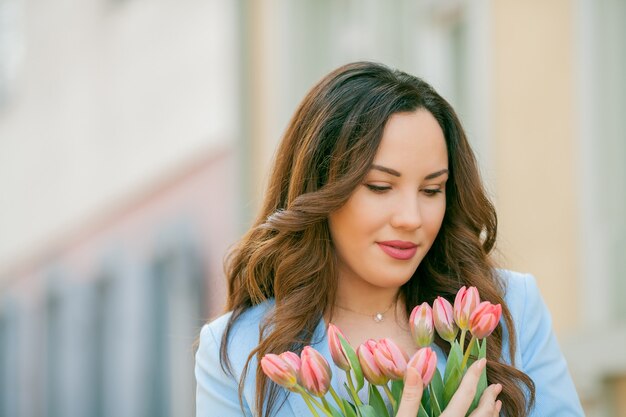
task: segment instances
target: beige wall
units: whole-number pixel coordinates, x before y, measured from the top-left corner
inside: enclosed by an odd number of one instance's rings
[[[576,230],[579,223],[575,190],[573,96],[572,5],[567,0],[541,1],[500,0],[493,2],[493,42],[494,88],[493,106],[494,138],[493,142],[496,172],[496,201],[500,222],[500,248],[503,254],[503,264],[512,269],[534,273],[545,299],[553,315],[555,327],[559,333],[571,329],[576,320],[578,259]]]

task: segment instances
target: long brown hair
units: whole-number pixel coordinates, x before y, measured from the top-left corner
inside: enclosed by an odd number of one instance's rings
[[[452,301],[462,285],[477,287],[482,299],[501,304],[509,342],[508,357],[515,358],[515,327],[510,312],[503,299],[504,289],[489,255],[495,245],[497,226],[496,213],[483,188],[476,161],[459,120],[449,103],[423,80],[377,63],[357,62],[340,67],[322,79],[305,97],[290,122],[277,152],[262,208],[253,225],[227,258],[228,298],[226,309],[232,312],[221,343],[221,357],[223,369],[232,372],[227,350],[227,343],[233,324],[250,307],[273,298],[276,304],[261,324],[261,337],[258,346],[250,353],[240,380],[240,400],[245,377],[251,358],[288,350],[299,351],[311,341],[315,328],[335,298],[337,264],[327,222],[328,215],[342,206],[365,177],[377,151],[385,125],[391,114],[426,109],[436,118],[445,135],[449,164],[449,177],[446,188],[446,211],[440,231],[433,245],[411,278],[401,289],[408,315],[415,305],[425,302],[432,303],[438,295]],[[508,416],[524,416],[534,403],[534,384],[527,375],[504,362],[502,348],[504,335],[499,325],[488,343],[488,382],[502,384],[503,413]],[[256,370],[256,408],[262,416],[267,417],[276,409],[280,388],[267,379],[259,366]],[[450,345],[437,337],[436,342],[447,354]]]

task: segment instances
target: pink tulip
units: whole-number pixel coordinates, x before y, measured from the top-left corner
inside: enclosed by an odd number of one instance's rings
[[[301,360],[299,356],[295,353],[290,351],[287,351],[280,354],[279,357],[282,359],[292,367],[295,371],[298,378],[298,383],[300,383],[299,376],[300,376]]]
[[[454,318],[458,326],[462,330],[467,330],[469,325],[469,320],[472,313],[480,302],[480,299],[478,291],[476,287],[472,287],[466,288],[464,285],[457,293],[454,304]]]
[[[434,339],[433,312],[428,303],[425,302],[420,305],[415,307],[412,311],[409,322],[411,332],[414,341],[418,347],[422,347],[430,345]]]
[[[389,379],[381,370],[374,359],[374,353],[377,344],[373,339],[369,339],[358,347],[356,353],[360,363],[364,377],[370,384],[377,385],[383,385],[387,383]]]
[[[408,358],[406,354],[389,338],[379,340],[374,351],[374,359],[381,371],[391,380],[399,380],[403,379]]]
[[[442,297],[437,297],[433,304],[433,308],[434,324],[438,334],[445,340],[452,343],[455,339],[458,332],[458,328],[454,320],[453,313],[453,308],[449,301]]]
[[[298,384],[298,374],[296,369],[287,361],[275,354],[266,354],[261,360],[261,366],[264,373],[273,381],[277,384],[291,390]]]
[[[346,337],[344,335],[337,326],[329,323],[328,330],[328,340],[331,356],[335,364],[341,369],[345,371],[350,371],[351,367],[350,363],[340,341],[339,336],[340,335],[347,341]]]
[[[407,367],[411,367],[415,369],[420,373],[424,386],[428,385],[432,379],[436,369],[437,359],[436,353],[428,346],[417,351],[410,360],[407,365]]]
[[[310,346],[305,346],[301,355],[301,361],[300,376],[302,384],[311,394],[319,397],[323,397],[329,389],[332,375],[329,364],[322,355]]]
[[[470,317],[469,324],[470,331],[475,338],[479,339],[483,339],[491,334],[498,324],[500,320],[502,312],[501,304],[494,305],[487,301],[486,301],[479,304]]]

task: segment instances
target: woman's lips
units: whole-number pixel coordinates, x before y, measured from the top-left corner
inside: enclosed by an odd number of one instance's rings
[[[399,241],[387,241],[385,242],[377,242],[380,248],[388,255],[395,259],[402,260],[408,260],[412,258],[415,254],[417,250],[417,245],[411,242]]]

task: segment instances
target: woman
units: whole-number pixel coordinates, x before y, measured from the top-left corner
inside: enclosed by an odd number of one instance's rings
[[[472,416],[584,415],[551,327],[550,318],[532,276],[495,269],[489,255],[496,241],[497,216],[482,186],[476,162],[458,118],[449,104],[422,80],[376,63],[360,62],[343,66],[322,79],[306,96],[293,117],[278,150],[262,209],[253,226],[231,253],[227,265],[228,293],[227,313],[203,328],[196,359],[197,417],[268,416],[290,417],[311,415],[302,399],[270,382],[257,364],[262,355],[290,350],[297,352],[311,344],[330,360],[326,337],[326,323],[335,323],[355,347],[368,339],[393,338],[410,356],[416,349],[410,338],[408,315],[415,306],[441,296],[451,301],[461,286],[476,286],[483,300],[503,305],[502,321],[489,339],[486,368],[490,385]],[[477,382],[479,361],[468,371],[444,416],[465,416]],[[421,392],[420,377],[410,370],[397,417],[415,417]],[[444,367],[449,344],[436,336],[439,367]],[[333,386],[342,386],[334,371]]]

